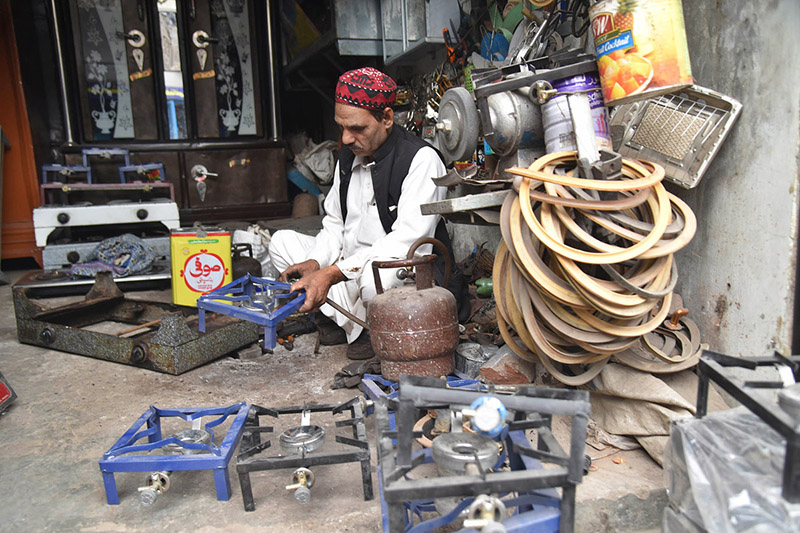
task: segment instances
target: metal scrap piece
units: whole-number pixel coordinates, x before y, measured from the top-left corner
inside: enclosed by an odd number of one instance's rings
[[[256,324],[225,316],[216,316],[206,321],[206,333],[201,333],[186,323],[186,317],[198,312],[194,309],[162,303],[128,299],[113,282],[110,273],[100,273],[95,284],[84,301],[50,309],[32,301],[32,289],[27,287],[13,287],[13,294],[19,342],[140,367],[175,375],[180,374],[258,340],[258,328]],[[117,335],[82,329],[105,322],[115,322],[138,325],[161,319],[158,330],[142,329],[138,334],[122,337]]]

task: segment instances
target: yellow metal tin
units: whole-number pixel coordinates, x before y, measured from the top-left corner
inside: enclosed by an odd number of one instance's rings
[[[170,243],[171,252],[172,302],[177,305],[196,306],[196,300],[201,295],[214,290],[232,281],[231,233],[218,228],[197,229],[193,228],[179,228],[171,230]]]

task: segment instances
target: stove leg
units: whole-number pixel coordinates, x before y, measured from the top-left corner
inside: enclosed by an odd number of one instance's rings
[[[388,533],[400,533],[406,530],[406,512],[404,508],[403,502],[393,502],[388,504]]]
[[[218,501],[227,501],[230,499],[231,489],[229,476],[227,468],[214,469],[214,477]]]
[[[371,501],[374,497],[373,491],[373,487],[371,475],[371,468],[369,458],[360,462],[361,463],[362,481],[364,497],[364,501]]]
[[[707,403],[709,388],[709,377],[704,371],[704,370],[701,364],[698,379],[697,405],[696,408],[696,418],[703,418],[707,413]]]
[[[239,477],[241,490],[245,512],[251,512],[255,510],[252,489],[249,472],[239,472]]]
[[[110,472],[102,472],[103,476],[103,480],[107,499],[107,503],[110,505],[117,505],[120,503],[116,486],[115,480],[114,473]]]
[[[786,454],[783,469],[783,496],[789,503],[796,503],[800,502],[800,437],[796,432],[793,436],[789,436],[786,443]]]
[[[576,485],[570,483],[562,487],[561,511],[559,531],[561,533],[574,533],[576,486]]]
[[[264,348],[268,350],[272,350],[276,347],[277,343],[276,329],[275,326],[264,326]]]

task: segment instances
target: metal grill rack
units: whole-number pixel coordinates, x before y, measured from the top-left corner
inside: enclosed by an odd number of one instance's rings
[[[293,468],[306,470],[316,466],[360,462],[364,500],[373,500],[373,489],[371,477],[369,444],[366,435],[363,406],[361,398],[354,398],[347,402],[338,404],[268,408],[253,405],[248,412],[240,451],[237,457],[237,467],[245,511],[254,511],[255,507],[250,476],[250,472]],[[333,416],[349,413],[349,418],[335,421],[335,428],[348,427],[352,428],[352,437],[336,434],[335,442],[345,445],[349,448],[335,451],[315,437],[313,445],[298,445],[289,453],[262,458],[261,453],[272,445],[270,440],[262,441],[261,434],[273,433],[274,427],[260,425],[259,416],[266,416],[277,420],[280,416],[299,414],[310,417],[310,413],[325,413],[329,413]],[[281,436],[281,448],[286,452],[284,440],[285,431]],[[303,422],[301,417],[301,429],[315,427]],[[313,475],[308,488],[313,484]]]
[[[692,86],[679,93],[659,96],[647,100],[616,106],[612,112],[610,125],[612,133],[621,131],[618,151],[625,157],[654,161],[665,167],[667,179],[685,188],[693,188],[698,184],[729,132],[741,111],[742,106],[738,101],[720,93],[698,86]]]
[[[191,470],[213,470],[218,501],[229,501],[231,492],[228,464],[239,441],[249,408],[243,401],[227,407],[216,407],[163,409],[152,406],[143,414],[103,456],[99,463],[103,477],[108,505],[120,504],[114,474],[120,472],[167,472]],[[166,438],[162,437],[162,421],[167,418],[176,417],[188,422],[198,421],[207,416],[217,417],[202,426],[203,431],[210,435],[210,443],[186,443],[174,435]],[[231,415],[235,417],[219,446],[215,445],[213,429],[221,424]],[[170,447],[185,450],[192,453],[167,453],[160,455],[134,455],[140,452],[150,452],[160,449],[168,451]],[[136,444],[146,438],[146,443]]]
[[[416,469],[432,459],[429,449],[412,451],[413,440],[422,434],[413,430],[418,409],[449,409],[453,417],[489,393],[478,391],[450,389],[441,380],[403,375],[401,379],[397,399],[380,398],[375,407],[378,460],[378,474],[381,490],[384,531],[392,533],[404,531],[427,531],[450,523],[465,509],[481,498],[496,496],[502,498],[507,508],[514,508],[515,514],[501,521],[506,531],[551,531],[572,532],[574,527],[576,486],[582,481],[586,428],[590,411],[589,394],[585,391],[522,386],[513,394],[489,394],[501,400],[508,411],[507,426],[498,438],[507,457],[504,467],[487,471],[478,466],[479,474],[441,475],[437,477],[410,477],[419,473]],[[552,415],[570,416],[571,428],[569,451],[565,452],[553,436],[550,428]],[[433,510],[434,498],[464,498],[450,513],[414,524],[415,515],[421,519],[421,512]],[[389,408],[395,410],[397,430],[389,428]],[[524,431],[536,429],[537,442],[535,446],[530,443]],[[542,462],[552,464],[553,468],[542,468]],[[560,498],[555,489],[561,487]]]
[[[796,381],[800,376],[800,355],[787,357],[777,353],[769,357],[733,357],[704,349],[699,362],[699,375],[696,417],[701,418],[707,414],[707,407],[709,380],[714,382],[786,439],[786,452],[783,469],[783,497],[790,503],[800,503],[800,427],[796,419],[763,396],[758,394],[758,390],[771,389],[783,389],[784,383],[780,381],[743,380],[735,376],[727,369],[731,367],[755,371],[758,367],[784,365],[791,369]]]

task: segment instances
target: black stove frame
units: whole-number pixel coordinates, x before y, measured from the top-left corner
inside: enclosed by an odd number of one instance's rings
[[[368,501],[374,499],[371,473],[369,444],[366,433],[362,400],[358,397],[344,403],[319,405],[267,408],[256,405],[250,407],[245,424],[239,453],[237,457],[237,468],[245,511],[255,511],[255,505],[249,473],[258,471],[318,466],[354,462],[360,462],[364,500]],[[280,415],[300,414],[305,411],[316,412],[329,412],[333,415],[349,412],[351,418],[335,421],[335,427],[352,427],[352,438],[341,435],[335,435],[335,441],[355,448],[342,451],[326,451],[326,444],[313,452],[260,458],[259,454],[271,446],[271,440],[262,441],[260,435],[273,432],[273,427],[259,425],[259,416],[269,416],[277,419]]]
[[[800,426],[774,402],[768,402],[752,393],[759,389],[774,389],[784,387],[781,381],[744,381],[732,375],[726,368],[731,367],[743,368],[753,370],[761,366],[785,365],[792,369],[796,382],[800,376],[800,355],[785,356],[776,352],[773,356],[761,357],[734,357],[704,349],[699,361],[699,374],[696,417],[701,418],[707,414],[707,401],[710,380],[717,384],[786,439],[786,453],[783,470],[783,497],[790,503],[800,503]]]

